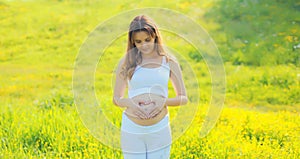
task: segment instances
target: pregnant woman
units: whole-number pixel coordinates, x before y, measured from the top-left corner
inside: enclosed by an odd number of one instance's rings
[[[126,55],[120,61],[116,73],[116,80],[113,100],[114,104],[122,108],[126,108],[122,115],[121,132],[121,144],[123,155],[125,159],[168,159],[170,156],[170,150],[172,141],[169,120],[168,107],[173,106],[185,105],[188,101],[180,67],[177,61],[173,58],[169,57],[163,48],[161,36],[155,23],[148,16],[141,15],[134,18],[130,24],[128,35],[128,42]],[[168,98],[168,86],[169,78],[176,93],[176,97]],[[128,97],[123,96],[128,87]]]

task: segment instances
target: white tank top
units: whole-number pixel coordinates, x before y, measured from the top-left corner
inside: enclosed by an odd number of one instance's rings
[[[170,73],[170,68],[169,63],[166,62],[166,59],[164,55],[163,58],[162,63],[160,67],[150,68],[146,68],[138,65],[135,69],[135,70],[132,77],[128,82],[128,97],[131,98],[138,95],[142,94],[149,93],[160,95],[166,97],[168,97],[168,84]]]

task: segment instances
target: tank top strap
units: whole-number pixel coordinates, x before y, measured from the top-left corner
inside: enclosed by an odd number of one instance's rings
[[[164,64],[167,64],[166,58],[167,57],[163,56],[162,63],[162,64],[166,65]]]

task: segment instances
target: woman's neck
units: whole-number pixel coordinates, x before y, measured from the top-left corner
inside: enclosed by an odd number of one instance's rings
[[[154,53],[148,54],[144,55],[146,54],[142,54],[142,58],[145,59],[155,59],[159,57],[159,56],[156,52],[152,52]]]

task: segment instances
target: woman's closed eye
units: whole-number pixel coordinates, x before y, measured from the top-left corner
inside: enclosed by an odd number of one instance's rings
[[[139,40],[135,40],[135,43],[141,43],[141,41]]]
[[[146,42],[150,42],[151,40],[152,39],[148,38],[144,41]],[[141,40],[135,40],[135,43],[139,43],[137,44],[141,43]]]

